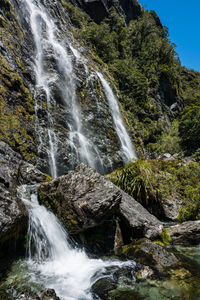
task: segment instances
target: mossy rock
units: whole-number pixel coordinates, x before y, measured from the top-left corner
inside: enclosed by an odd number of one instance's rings
[[[170,234],[169,234],[168,230],[164,228],[162,231],[161,237],[164,244],[169,245],[171,242]]]
[[[134,259],[139,262],[146,265],[155,267],[158,271],[163,271],[168,269],[174,266],[178,263],[178,260],[175,255],[169,252],[168,252],[166,248],[160,245],[154,243],[147,239],[141,239],[137,241],[123,247],[123,251],[122,252],[124,256],[130,259]]]

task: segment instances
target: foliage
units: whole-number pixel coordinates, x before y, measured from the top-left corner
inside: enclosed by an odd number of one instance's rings
[[[84,27],[87,23],[89,19],[86,14],[85,14],[79,9],[70,3],[69,1],[65,0],[61,0],[61,2],[63,6],[67,11],[71,21],[74,26],[80,28]]]
[[[89,22],[87,26],[84,27],[80,33],[80,39],[84,40],[96,54],[107,64],[110,73],[114,76],[115,82],[120,91],[120,101],[125,109],[129,124],[134,131],[137,132],[138,138],[143,140],[144,146],[149,144],[158,142],[160,136],[166,127],[163,120],[159,119],[161,113],[155,103],[154,97],[158,94],[161,83],[174,91],[171,93],[176,96],[180,89],[180,80],[179,63],[176,56],[175,45],[169,41],[167,28],[162,26],[158,17],[154,11],[150,13],[146,11],[136,20],[130,22],[130,24],[126,25],[123,18],[112,8],[108,18],[98,25],[93,22]]]
[[[119,90],[119,100],[123,107],[130,127],[135,134],[135,144],[146,148],[150,152],[154,152],[161,153],[168,152],[172,153],[184,151],[188,154],[194,153],[199,147],[198,143],[194,147],[194,140],[199,138],[199,127],[197,123],[199,117],[199,113],[195,111],[195,106],[190,104],[192,100],[200,91],[200,75],[199,73],[181,66],[179,59],[175,50],[176,45],[169,40],[168,29],[162,25],[158,16],[154,11],[149,12],[144,10],[137,20],[132,20],[129,24],[125,24],[124,18],[113,7],[110,11],[108,17],[99,24],[95,23],[83,14],[80,10],[76,9],[70,4],[66,0],[62,0],[68,10],[73,24],[80,29],[76,37],[90,49],[96,58],[102,60],[109,72],[114,77],[115,83]],[[187,107],[180,120],[180,127],[178,126],[179,118],[173,123],[171,129],[169,129],[169,108],[175,101],[182,101],[179,108],[183,107],[183,98]],[[191,123],[195,124],[191,131]]]
[[[138,159],[137,161],[131,162],[126,166],[113,172],[108,176],[113,183],[117,185],[123,190],[133,197],[139,202],[143,204],[146,208],[150,210],[152,205],[156,205],[159,206],[159,203],[165,201],[168,197],[175,198],[175,197],[181,200],[185,203],[179,214],[179,220],[183,221],[186,220],[194,220],[200,218],[200,164],[197,162],[191,161],[187,164],[178,159],[169,161],[157,160],[150,160]]]
[[[169,131],[163,132],[158,141],[156,144],[149,144],[148,147],[152,150],[149,152],[156,152],[157,154],[161,154],[168,153],[172,154],[172,155],[177,153],[180,154],[182,153],[182,149],[180,145],[181,139],[179,135],[179,124],[178,120],[175,119],[172,123],[170,129],[169,127]]]
[[[182,146],[186,153],[190,155],[196,151],[200,148],[200,121],[199,123],[200,117],[200,94],[195,96],[192,101],[187,105],[182,113],[179,126],[179,130],[181,139],[181,142]]]
[[[171,240],[170,238],[169,231],[168,233],[167,229],[164,228],[162,231],[161,237],[164,244],[165,244],[169,245]]]

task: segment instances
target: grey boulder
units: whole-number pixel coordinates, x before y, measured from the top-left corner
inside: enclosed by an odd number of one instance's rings
[[[21,155],[13,150],[10,146],[3,142],[0,142],[0,243],[15,236],[17,233],[27,226],[27,215],[26,210],[22,202],[17,197],[17,187],[22,184],[33,184],[41,182],[46,180],[46,176],[38,170],[35,167],[24,161],[22,159]]]
[[[132,236],[136,236],[154,238],[160,235],[162,230],[162,226],[159,220],[152,215],[136,201],[117,187],[106,178],[91,168],[82,164],[74,170],[69,172],[65,175],[58,178],[50,182],[41,184],[38,189],[39,201],[56,214],[57,216],[71,234],[76,234],[89,228],[97,226],[103,222],[108,218],[119,218],[126,229]]]
[[[196,220],[198,221],[187,221],[180,224],[175,225],[168,228],[167,227],[168,234],[169,232],[170,242],[173,244],[178,244],[186,246],[194,245],[198,245],[200,242],[200,220]]]

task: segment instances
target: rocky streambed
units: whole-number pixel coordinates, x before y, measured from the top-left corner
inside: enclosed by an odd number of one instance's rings
[[[19,154],[15,153],[6,143],[0,143],[0,179],[1,193],[0,222],[1,230],[0,234],[1,266],[0,299],[117,299],[200,299],[200,238],[200,221],[190,221],[163,228],[163,223],[150,213],[139,203],[93,169],[82,164],[74,170],[54,180],[39,171],[33,166],[24,162]],[[28,214],[24,204],[17,195],[17,189],[21,184],[38,185],[38,201],[58,217],[65,229],[70,235],[68,242],[69,249],[82,257],[81,262],[76,257],[77,264],[72,269],[83,269],[83,266],[92,263],[97,269],[90,278],[89,283],[90,288],[86,292],[87,298],[74,297],[62,298],[52,287],[59,267],[54,268],[54,273],[43,276],[42,271],[34,266],[38,265],[42,266],[45,262],[34,262],[35,247],[33,242],[31,262],[26,257],[26,251],[30,237],[27,233],[28,225]],[[45,241],[46,232],[40,241]],[[64,278],[67,273],[63,273],[59,278]],[[46,249],[51,249],[52,245],[48,244]],[[59,246],[59,254],[64,246]],[[48,277],[48,286],[44,279]],[[56,235],[51,232],[52,238]],[[78,281],[77,277],[71,278]],[[67,258],[62,262],[65,264]],[[80,283],[76,282],[76,286]]]

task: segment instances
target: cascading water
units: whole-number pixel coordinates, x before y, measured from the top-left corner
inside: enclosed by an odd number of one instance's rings
[[[112,171],[112,159],[113,155],[117,149],[110,148],[110,143],[105,135],[101,137],[102,143],[96,141],[94,136],[95,132],[91,124],[87,127],[87,118],[90,118],[89,113],[86,119],[77,100],[75,74],[72,57],[67,49],[71,50],[76,61],[76,66],[81,62],[84,68],[86,77],[86,90],[90,79],[96,77],[96,71],[94,70],[90,73],[88,66],[88,60],[81,55],[69,42],[62,34],[52,17],[39,1],[29,0],[23,0],[26,5],[28,13],[30,17],[28,21],[30,25],[36,47],[35,63],[36,85],[35,120],[36,118],[36,132],[39,137],[39,145],[38,150],[43,158],[45,151],[48,155],[50,173],[54,179],[59,175],[63,174],[62,167],[62,160],[69,161],[69,168],[74,168],[78,163],[82,162],[96,169],[101,173]],[[110,110],[114,123],[116,132],[120,142],[122,155],[121,156],[124,162],[136,157],[131,141],[124,125],[117,102],[113,93],[103,75],[97,72],[98,77],[100,78],[108,101]],[[63,122],[59,123],[59,116],[58,103],[64,104],[66,116],[61,117]],[[44,98],[46,103],[46,122],[40,115],[40,111],[44,111]],[[98,111],[102,104],[96,102],[97,111],[102,119],[102,110]],[[59,151],[62,147],[62,156],[60,156]],[[100,133],[102,128],[96,128]],[[108,129],[103,132],[107,135]],[[64,158],[65,153],[68,157]],[[100,116],[97,116],[98,121]],[[65,166],[64,171],[67,171]]]
[[[106,97],[108,101],[109,107],[118,137],[121,145],[122,155],[123,160],[125,163],[130,160],[132,159],[136,159],[137,157],[136,153],[134,149],[133,144],[127,132],[119,107],[117,100],[109,84],[104,77],[100,72],[96,72],[91,75],[89,73],[87,65],[88,63],[87,59],[84,58],[78,50],[71,46],[69,47],[72,51],[77,60],[81,62],[83,64],[88,79],[86,80],[89,80],[90,76],[94,75],[95,77],[96,73],[100,80],[104,90]]]
[[[71,115],[69,120],[66,120],[66,127],[69,131],[69,140],[64,142],[69,143],[71,147],[71,152],[77,156],[77,160],[87,164],[95,168],[96,166],[95,161],[98,160],[99,155],[97,150],[89,139],[85,135],[82,130],[81,111],[76,99],[75,90],[75,84],[73,78],[73,69],[71,59],[66,50],[64,45],[59,40],[59,33],[58,29],[53,21],[38,1],[37,6],[33,0],[24,0],[27,6],[30,16],[30,23],[36,47],[35,70],[37,81],[37,88],[45,93],[47,106],[48,130],[48,138],[49,148],[47,151],[49,159],[50,171],[53,178],[57,177],[56,157],[57,153],[57,146],[58,142],[54,128],[52,113],[56,105],[56,101],[53,96],[52,87],[56,86],[65,105]],[[38,104],[36,100],[35,110],[36,114],[36,129],[39,134],[41,131],[38,115]],[[54,66],[48,66],[48,61],[54,61]],[[39,138],[40,144],[44,144],[41,134]],[[101,161],[99,159],[99,165],[102,165]]]
[[[113,269],[125,267],[130,267],[133,271],[135,267],[135,262],[131,261],[121,262],[116,260],[104,261],[100,259],[89,259],[84,251],[76,249],[70,245],[70,239],[55,216],[44,207],[39,205],[37,198],[37,186],[21,186],[18,190],[18,195],[26,205],[29,213],[29,227],[28,234],[29,238],[28,253],[28,260],[27,262],[30,281],[30,285],[32,280],[34,283],[39,284],[45,288],[53,288],[61,300],[89,300],[93,299],[92,295],[90,292],[91,285],[97,280],[105,275],[105,271],[107,267],[113,267]],[[135,278],[133,277],[133,283],[135,282]]]
[[[53,178],[57,178],[56,158],[55,160],[56,152],[56,143],[57,145],[56,135],[53,129],[53,120],[50,111],[50,107],[53,103],[53,99],[51,98],[49,86],[55,79],[52,75],[45,71],[43,63],[43,52],[46,48],[48,44],[45,41],[44,36],[44,32],[42,26],[42,21],[45,16],[41,11],[39,14],[35,7],[31,1],[27,1],[28,6],[30,10],[30,20],[32,31],[34,37],[36,48],[37,56],[36,54],[35,64],[36,84],[36,90],[38,89],[41,93],[41,89],[46,97],[47,109],[48,125],[47,132],[49,141],[49,146],[47,149],[48,158],[49,158],[50,171]],[[37,99],[35,104],[36,126],[36,132],[39,133],[41,131],[39,122],[38,113],[39,107]],[[39,149],[43,143],[42,135],[39,135],[39,143],[40,141]],[[50,27],[49,21],[46,28]]]
[[[129,160],[138,158],[137,157],[132,142],[128,134],[125,126],[123,120],[117,101],[113,92],[107,81],[101,73],[97,72],[97,74],[100,80],[102,85],[109,104],[109,106],[112,116],[116,131],[121,145],[122,151],[122,157],[125,163]]]

